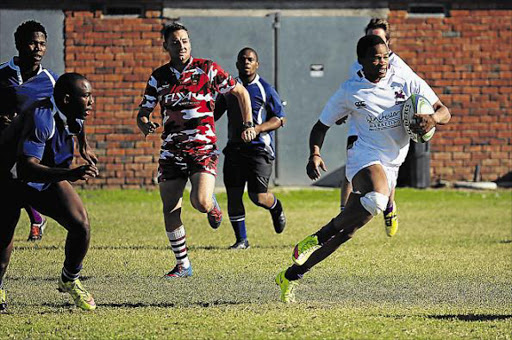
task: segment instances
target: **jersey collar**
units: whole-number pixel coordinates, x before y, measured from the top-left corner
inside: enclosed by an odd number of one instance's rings
[[[259,74],[256,74],[255,78],[251,82],[246,85],[248,86],[254,84],[258,82],[260,78]],[[238,77],[235,78],[238,83],[243,84],[243,82],[239,75]]]
[[[9,67],[15,71],[16,71],[17,75],[18,82],[19,84],[23,84],[23,80],[19,66],[15,63],[15,59],[19,58],[18,57],[14,57],[8,62]],[[43,68],[41,64],[40,63],[39,68],[36,74],[38,75],[39,74],[43,71]]]
[[[187,70],[191,64],[193,60],[193,57],[191,56],[188,63],[185,66],[182,72],[179,72],[178,70],[171,66],[170,62],[169,65],[169,67],[170,69],[178,79],[180,78],[181,74]]]
[[[255,83],[259,82],[260,76],[259,78],[259,74],[256,74],[255,78],[249,83],[247,84],[250,85],[251,85]]]

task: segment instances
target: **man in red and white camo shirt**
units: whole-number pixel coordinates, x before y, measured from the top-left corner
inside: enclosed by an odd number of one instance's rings
[[[150,121],[149,117],[158,103],[160,104],[163,120],[162,145],[159,158],[158,179],[163,208],[166,231],[177,261],[176,266],[164,276],[168,279],[192,276],[192,268],[187,254],[185,229],[181,220],[181,209],[183,192],[188,179],[190,179],[192,188],[190,198],[193,207],[203,213],[208,213],[208,220],[213,229],[219,228],[222,218],[222,213],[213,193],[214,189],[218,157],[213,113],[214,107],[214,100],[217,94],[231,93],[238,99],[244,124],[242,139],[247,142],[257,137],[252,122],[250,98],[244,86],[238,83],[216,63],[210,60],[191,57],[191,44],[187,29],[179,23],[174,23],[163,28],[164,47],[170,55],[170,62],[154,70],[147,84],[144,96],[140,106],[137,118],[137,125],[144,135],[155,132],[160,124]]]

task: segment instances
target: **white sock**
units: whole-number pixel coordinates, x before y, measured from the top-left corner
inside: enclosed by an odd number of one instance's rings
[[[177,264],[181,265],[185,268],[190,267],[190,263],[187,252],[186,241],[186,235],[184,226],[183,225],[171,232],[166,232],[171,245],[173,251],[176,258]]]

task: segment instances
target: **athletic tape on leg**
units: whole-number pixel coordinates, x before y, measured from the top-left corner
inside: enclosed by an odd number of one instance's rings
[[[386,209],[389,197],[385,195],[378,192],[373,191],[368,193],[360,198],[360,202],[365,209],[374,216],[376,216],[382,212]]]

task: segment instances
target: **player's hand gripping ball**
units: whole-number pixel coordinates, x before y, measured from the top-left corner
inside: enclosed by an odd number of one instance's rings
[[[415,115],[418,114],[427,114],[429,115],[434,114],[435,110],[428,100],[424,97],[417,94],[412,94],[404,103],[402,109],[401,114],[403,125],[407,133],[413,141],[419,143],[423,143],[429,141],[433,136],[435,132],[435,126],[428,131],[423,131],[422,133],[418,133],[417,124],[420,123]]]

